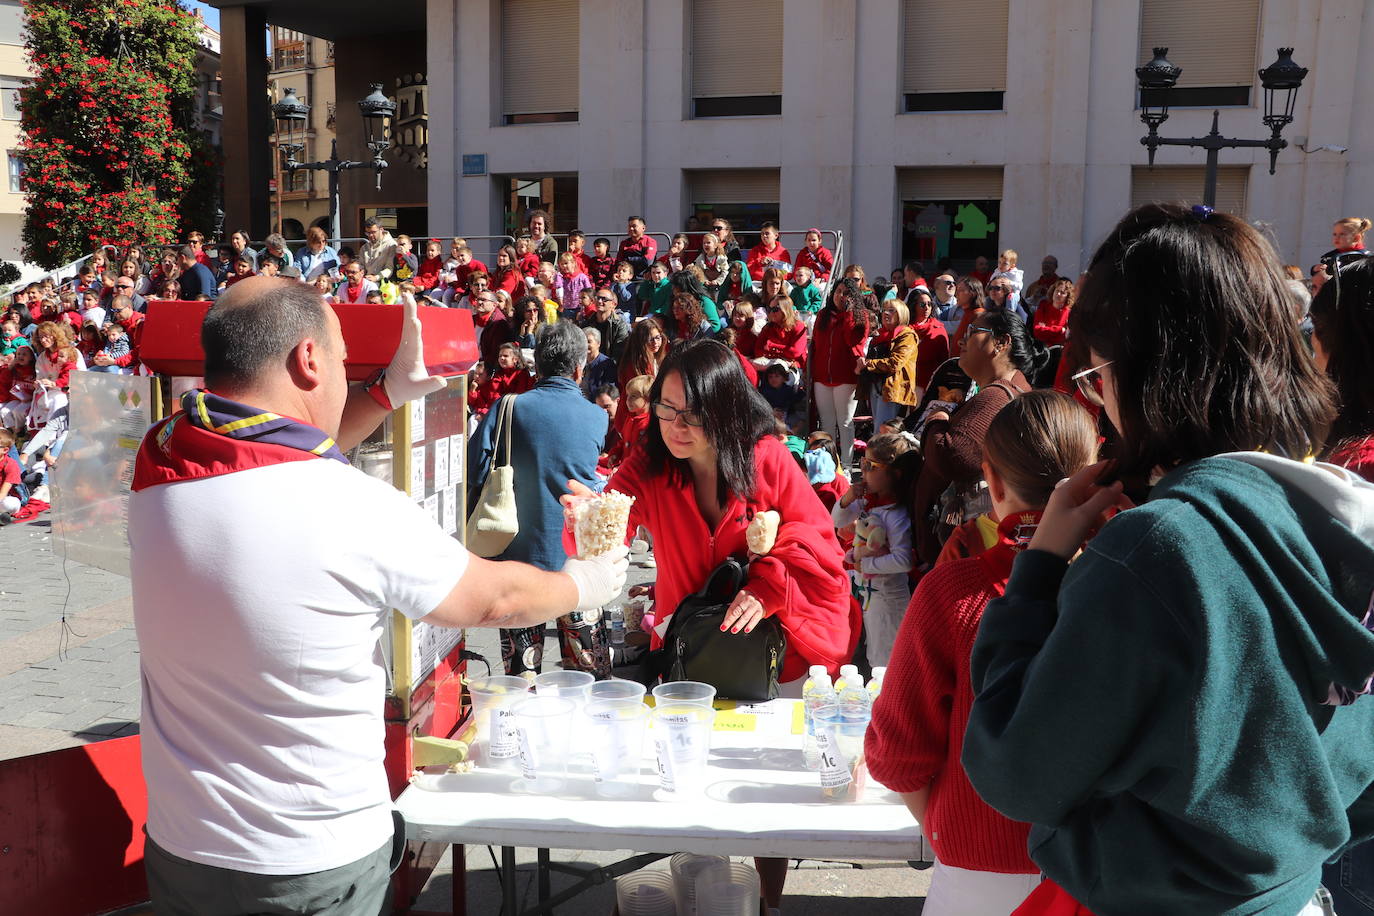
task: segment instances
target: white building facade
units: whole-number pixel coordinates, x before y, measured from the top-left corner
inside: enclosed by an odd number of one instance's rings
[[[881,272],[909,257],[960,262],[1012,246],[1032,275],[1043,253],[1058,256],[1063,274],[1080,270],[1098,241],[1134,202],[1201,198],[1203,151],[1177,147],[1160,149],[1154,171],[1146,170],[1134,70],[1160,44],[1184,73],[1164,136],[1202,136],[1219,106],[1223,135],[1262,138],[1263,91],[1255,74],[1285,45],[1309,71],[1273,177],[1265,150],[1223,150],[1217,204],[1267,228],[1284,260],[1307,265],[1328,248],[1332,220],[1374,212],[1374,120],[1360,115],[1374,98],[1374,69],[1358,65],[1374,53],[1374,4],[1356,0],[706,0],[428,0],[429,231],[494,234],[511,227],[512,188],[560,178],[576,190],[553,207],[556,230],[622,231],[628,214],[643,215],[652,231],[680,232],[690,218],[777,219],[785,230],[838,229],[845,233],[847,259]]]

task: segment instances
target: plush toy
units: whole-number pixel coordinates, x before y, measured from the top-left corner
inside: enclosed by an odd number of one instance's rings
[[[767,555],[774,545],[780,520],[780,514],[772,510],[766,510],[755,514],[746,531],[746,539],[750,552],[757,555]]]
[[[871,555],[882,552],[887,545],[887,537],[886,530],[872,517],[865,513],[856,521],[854,527],[855,533],[854,544],[855,548],[863,546],[869,549]]]

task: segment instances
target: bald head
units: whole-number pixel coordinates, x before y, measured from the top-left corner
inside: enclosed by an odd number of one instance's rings
[[[266,381],[265,376],[285,371],[288,356],[303,339],[310,338],[325,344],[330,340],[326,307],[318,290],[295,281],[265,277],[252,277],[234,284],[208,310],[201,331],[202,343],[205,354],[204,376],[208,387],[219,389],[250,389],[258,387]]]

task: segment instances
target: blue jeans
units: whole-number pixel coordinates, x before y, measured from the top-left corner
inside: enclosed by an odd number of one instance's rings
[[[1322,883],[1332,895],[1335,910],[1338,916],[1361,916],[1374,913],[1374,842],[1366,842],[1345,851],[1337,861],[1324,867]]]

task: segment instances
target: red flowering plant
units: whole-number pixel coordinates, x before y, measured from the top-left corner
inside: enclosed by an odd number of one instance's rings
[[[205,193],[205,170],[215,171],[214,156],[192,122],[196,87],[195,56],[200,29],[200,20],[173,2],[149,0],[26,0],[24,7],[34,79],[21,90],[23,185],[28,205],[23,236],[28,261],[50,268],[69,262],[105,244],[158,246],[176,241],[180,229],[212,227],[214,195]]]

